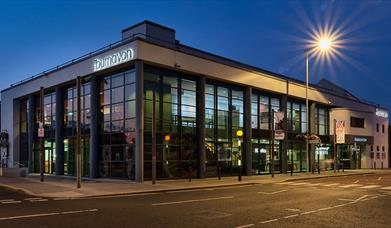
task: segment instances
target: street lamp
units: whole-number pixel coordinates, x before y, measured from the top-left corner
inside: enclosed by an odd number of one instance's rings
[[[309,74],[308,76],[309,62],[309,56],[310,52],[316,51],[317,52],[321,52],[321,54],[326,54],[330,51],[332,51],[334,38],[326,36],[324,37],[318,37],[311,47],[306,50],[306,141],[306,146],[307,168],[307,172],[310,172],[309,165],[310,167],[309,159],[310,161],[309,150],[309,140],[308,142],[309,136],[309,110],[308,89],[308,80]]]

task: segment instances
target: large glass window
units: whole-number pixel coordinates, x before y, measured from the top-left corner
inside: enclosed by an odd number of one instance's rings
[[[218,165],[220,166],[224,174],[233,174],[234,170],[238,168],[239,161],[241,154],[239,150],[239,139],[236,135],[236,130],[243,129],[244,123],[244,94],[243,90],[221,85],[221,83],[212,83],[206,84],[205,95],[205,117],[206,121],[205,125],[206,131],[206,144],[207,174],[209,176],[216,176]]]
[[[275,141],[273,146],[271,140],[272,134],[270,130],[271,127],[272,113],[275,112],[281,111],[281,102],[279,98],[269,96],[255,92],[252,95],[252,141],[253,159],[252,164],[253,170],[253,174],[258,174],[269,173],[271,169],[272,164],[271,151],[272,145],[274,149],[273,158],[274,169],[276,172],[280,172],[281,156],[280,157],[281,150],[281,145],[280,141]]]
[[[155,105],[156,124],[157,162],[157,174],[159,178],[176,178],[187,177],[190,166],[193,170],[193,175],[196,175],[197,162],[196,143],[196,81],[187,76],[172,72],[148,67],[144,75],[145,80],[144,85],[145,99],[144,120],[145,124],[144,129],[144,143],[145,177],[151,177],[152,151],[152,103],[153,93],[155,93],[156,102]],[[165,136],[171,136],[169,141],[164,140]]]
[[[75,162],[76,144],[76,135],[77,113],[77,91],[75,86],[68,88],[64,91],[64,142],[64,175],[74,175],[76,170]],[[90,87],[90,83],[85,83],[81,85],[81,131],[82,137],[81,141],[82,153],[82,176],[88,176],[90,168],[89,160],[89,145],[90,123],[90,111],[91,107],[90,102],[91,98]]]
[[[100,159],[99,168],[101,177],[120,177],[134,179],[135,165],[134,157],[135,149],[135,70],[128,71],[114,74],[103,78],[100,84],[100,140]]]
[[[321,135],[329,135],[329,114],[327,109],[322,107],[316,107],[315,112],[315,122],[316,128],[315,126],[316,132],[316,134]]]

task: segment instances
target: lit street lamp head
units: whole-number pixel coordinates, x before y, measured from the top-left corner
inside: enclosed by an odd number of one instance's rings
[[[332,42],[330,38],[327,37],[319,39],[318,43],[318,47],[319,49],[327,51],[328,49],[332,47]]]

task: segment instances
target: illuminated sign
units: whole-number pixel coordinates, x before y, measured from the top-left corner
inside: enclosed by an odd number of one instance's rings
[[[367,138],[355,137],[354,138],[354,142],[367,142]]]
[[[376,116],[387,118],[388,118],[388,112],[384,110],[376,108]]]
[[[129,61],[133,59],[134,57],[134,51],[131,47],[127,49],[123,50],[107,56],[101,58],[97,58],[93,60],[93,67],[94,72],[109,68]]]

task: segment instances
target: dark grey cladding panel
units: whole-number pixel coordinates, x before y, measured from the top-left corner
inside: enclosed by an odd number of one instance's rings
[[[140,23],[128,28],[123,30],[122,33],[122,39],[125,39],[135,37],[140,37],[154,42],[159,43],[165,46],[170,46],[170,47],[175,44],[175,30],[152,22],[146,21]]]

